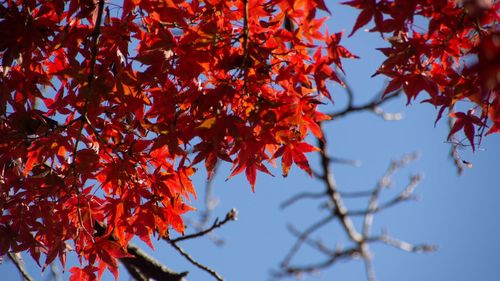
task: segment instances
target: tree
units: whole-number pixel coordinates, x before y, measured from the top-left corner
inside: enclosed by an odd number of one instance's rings
[[[340,44],[343,34],[322,29],[328,9],[323,0],[293,1],[164,1],[126,0],[119,3],[100,1],[5,1],[0,8],[1,52],[2,56],[0,146],[1,186],[0,255],[16,260],[16,253],[27,251],[43,269],[59,258],[64,268],[67,253],[74,250],[82,264],[70,269],[74,280],[94,279],[108,269],[117,277],[118,259],[135,279],[181,280],[186,274],[172,272],[156,262],[130,243],[135,236],[152,247],[151,237],[165,240],[195,264],[221,280],[216,272],[196,262],[178,245],[180,241],[201,236],[237,217],[231,210],[223,220],[197,233],[186,235],[182,214],[193,211],[188,198],[196,198],[196,190],[190,179],[203,163],[210,182],[220,161],[232,165],[228,179],[244,172],[253,191],[258,172],[271,174],[267,165],[280,159],[283,176],[287,176],[293,164],[324,182],[325,192],[318,194],[300,194],[286,204],[304,197],[327,197],[330,203],[331,214],[316,226],[338,219],[355,247],[333,252],[325,263],[307,268],[290,267],[289,261],[302,243],[313,244],[320,252],[326,249],[308,237],[315,228],[297,234],[298,240],[277,276],[314,271],[345,257],[361,256],[366,262],[369,278],[373,280],[368,243],[379,241],[412,251],[431,250],[431,246],[406,244],[387,236],[371,237],[370,222],[376,212],[409,198],[419,178],[415,177],[397,198],[377,206],[378,195],[385,186],[384,181],[368,194],[370,205],[356,214],[348,212],[332,178],[322,124],[360,110],[373,110],[388,118],[395,117],[379,111],[380,104],[404,94],[409,103],[419,96],[429,95],[424,101],[438,108],[436,123],[446,111],[453,121],[448,138],[454,147],[468,145],[454,135],[463,133],[472,150],[481,144],[484,135],[500,132],[499,59],[498,3],[490,1],[350,1],[343,4],[359,9],[360,13],[349,35],[373,21],[372,31],[387,41],[388,47],[379,49],[387,58],[374,75],[385,75],[389,81],[379,98],[360,106],[354,105],[352,93],[345,79],[341,60],[358,58]],[[318,107],[335,99],[326,84],[331,82],[343,85],[350,97],[346,109],[329,114],[321,113]],[[319,152],[323,171],[315,174],[308,164],[306,153]],[[350,217],[356,215],[364,217],[365,224],[361,232],[356,230]],[[412,158],[408,157],[391,165],[385,178]],[[454,111],[458,101],[467,101],[468,107]],[[318,144],[309,142],[308,134],[318,139]],[[458,159],[454,150],[457,165],[469,164]]]

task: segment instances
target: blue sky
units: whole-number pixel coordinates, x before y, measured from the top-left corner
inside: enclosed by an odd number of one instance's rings
[[[427,243],[437,245],[439,250],[430,254],[412,254],[382,245],[373,245],[375,270],[380,281],[495,280],[500,274],[500,230],[499,213],[500,186],[495,179],[500,173],[500,135],[493,135],[485,138],[480,149],[473,154],[468,147],[460,151],[461,157],[474,165],[461,176],[457,176],[456,169],[448,155],[450,147],[445,141],[449,130],[445,118],[433,127],[437,112],[432,106],[416,101],[407,107],[405,98],[399,98],[382,106],[387,112],[403,112],[404,119],[397,122],[387,122],[371,113],[360,113],[329,123],[326,128],[329,150],[333,156],[359,160],[363,164],[358,167],[335,164],[334,173],[340,190],[346,191],[365,190],[373,187],[388,166],[390,160],[415,151],[419,151],[422,157],[396,174],[393,189],[386,191],[388,198],[404,187],[410,175],[420,173],[424,175],[424,179],[415,192],[420,200],[401,204],[376,216],[374,226],[375,234],[385,228],[392,236],[414,243]],[[215,233],[226,242],[221,248],[204,238],[180,244],[200,262],[215,269],[228,281],[268,280],[270,270],[276,269],[295,240],[285,228],[289,222],[299,229],[303,229],[326,214],[315,200],[304,200],[285,210],[279,210],[279,204],[294,194],[304,191],[322,191],[322,185],[294,166],[287,178],[282,178],[278,169],[272,171],[277,177],[258,174],[255,194],[251,190],[242,174],[226,182],[229,167],[222,167],[214,180],[214,194],[220,201],[213,215],[223,218],[226,212],[233,207],[238,209],[240,218],[235,222],[230,222]],[[374,49],[385,45],[377,36],[360,30],[351,38],[344,38],[342,43],[362,59],[344,62],[347,80],[354,90],[356,105],[372,99],[385,82],[382,77],[370,78],[384,57]],[[158,259],[176,271],[190,270],[187,280],[212,280],[208,274],[190,265],[170,247],[159,241],[153,254]],[[304,280],[366,280],[362,260],[337,263],[332,267]],[[335,4],[329,4],[332,15],[327,24],[331,33],[343,30],[349,34],[357,14],[355,10]],[[335,223],[313,236],[333,247],[336,243],[347,244],[344,234]],[[313,263],[323,258],[320,254],[305,247],[295,260],[297,264]],[[11,262],[5,261],[0,267],[1,280],[21,280]],[[340,88],[334,88],[333,97],[336,103],[325,107],[326,113],[343,107],[346,93]],[[50,274],[48,270],[42,275],[25,254],[28,271],[38,280],[47,280]],[[202,172],[195,179],[199,192],[199,199],[203,198],[204,176]],[[317,170],[318,158],[311,154],[310,162]],[[119,280],[129,280],[128,275],[122,270]],[[348,206],[360,207],[359,202],[346,201]],[[195,206],[202,208],[202,200],[192,201]],[[103,280],[112,280],[111,275],[107,274]]]

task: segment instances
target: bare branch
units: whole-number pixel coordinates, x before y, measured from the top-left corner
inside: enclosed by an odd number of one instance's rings
[[[302,266],[288,266],[282,269],[282,272],[274,272],[273,275],[276,278],[280,278],[285,277],[291,275],[297,275],[307,273],[312,273],[329,267],[343,258],[347,258],[359,256],[359,249],[352,247],[354,248],[349,248],[345,250],[336,252],[331,256],[327,259],[321,262],[313,264]]]
[[[364,218],[363,223],[362,232],[364,237],[368,237],[371,231],[371,226],[373,222],[373,218],[374,210],[377,209],[378,205],[378,197],[381,190],[384,186],[382,184],[378,184],[374,189],[370,197],[367,209],[367,212]]]
[[[330,161],[333,163],[338,164],[342,164],[351,165],[357,167],[361,166],[361,161],[357,160],[348,159],[336,157],[330,157]]]
[[[200,263],[193,258],[182,248],[176,243],[178,242],[190,239],[201,237],[208,234],[217,228],[221,227],[228,222],[237,220],[237,210],[233,208],[228,212],[223,220],[219,222],[217,218],[213,225],[209,228],[196,233],[184,236],[174,239],[170,240],[166,238],[163,239],[166,241],[191,263],[197,267],[205,271],[211,275],[216,279],[220,281],[223,281],[223,279],[217,272],[210,268]]]
[[[137,276],[141,275],[147,279],[152,278],[156,280],[179,281],[185,280],[183,279],[188,273],[186,272],[176,273],[171,270],[141,250],[133,244],[129,243],[127,247],[127,251],[135,257],[129,258],[124,258],[120,259],[127,269],[132,276]],[[131,269],[132,271],[128,270]]]
[[[314,199],[323,198],[325,195],[325,193],[316,193],[308,192],[304,192],[295,195],[280,204],[280,208],[283,209],[284,209],[295,203],[300,200],[305,199]]]
[[[134,257],[120,258],[119,260],[131,275],[137,277],[142,276],[147,279],[163,280],[168,281],[183,281],[188,272],[183,272],[179,273],[175,272],[163,265],[158,261],[131,243],[129,243],[126,251]],[[97,221],[94,225],[95,236],[99,237],[104,235],[107,227],[100,224]],[[112,235],[107,238],[112,241],[117,240]]]
[[[9,252],[8,255],[8,256],[10,259],[14,264],[22,276],[24,280],[29,281],[34,281],[34,280],[29,274],[24,267],[24,266],[21,260],[16,256],[18,254]]]
[[[366,249],[362,252],[366,253],[363,257],[364,262],[365,266],[365,269],[367,276],[368,281],[375,281],[377,280],[373,266],[372,258],[370,254],[368,249]]]
[[[210,268],[198,262],[193,258],[183,249],[175,243],[170,241],[170,245],[174,248],[191,263],[197,267],[205,271],[211,275],[217,280],[220,281],[224,281],[224,280],[217,272]]]
[[[209,228],[196,233],[179,237],[175,239],[167,240],[169,239],[165,238],[168,242],[172,243],[176,243],[181,241],[195,238],[203,236],[211,232],[216,229],[221,227],[228,222],[231,221],[237,220],[237,210],[233,208],[227,213],[223,221],[218,221],[218,219],[216,219],[211,227]]]
[[[149,279],[141,273],[139,269],[130,263],[123,263],[125,267],[131,276],[132,278],[132,280],[139,281],[149,281]]]
[[[313,240],[309,238],[305,238],[307,239],[304,239],[304,243],[324,254],[328,256],[330,256],[335,253],[335,250],[333,250],[329,248],[320,240],[319,239]],[[301,232],[292,225],[288,224],[290,225],[287,225],[287,228],[291,234],[295,236],[296,238],[300,239],[303,234],[302,232]]]
[[[404,166],[418,157],[415,153],[404,157],[399,161],[393,161],[388,168],[381,181],[380,180],[375,188],[374,188],[369,200],[363,223],[363,228],[362,232],[364,237],[368,237],[371,231],[371,226],[373,222],[373,216],[377,209],[379,209],[378,204],[378,198],[380,193],[382,189],[390,186],[391,178],[395,171],[400,168]],[[420,177],[413,177],[410,183],[400,195],[386,204],[382,209],[389,207],[407,198],[417,185],[420,180]]]
[[[50,267],[52,278],[55,281],[60,281],[62,280],[61,275],[56,264],[55,263],[51,263]]]
[[[420,244],[422,245],[414,245],[407,242],[390,237],[389,236],[384,234],[378,240],[386,244],[402,250],[408,252],[432,252],[438,249],[435,245]]]
[[[315,223],[309,227],[303,232],[300,234],[298,240],[290,250],[281,263],[282,268],[283,267],[287,267],[291,260],[298,251],[303,243],[304,243],[309,236],[310,235],[315,231],[324,226],[335,218],[335,216],[331,215],[328,216]]]
[[[392,178],[397,171],[417,158],[419,154],[415,153],[406,155],[399,160],[392,161],[384,174],[372,190],[346,193],[338,191],[330,166],[331,162],[326,150],[326,144],[319,141],[319,146],[322,152],[321,157],[322,172],[325,176],[321,178],[325,185],[325,193],[313,193],[307,192],[298,194],[284,202],[281,206],[287,206],[299,200],[307,198],[325,198],[329,200],[328,208],[332,212],[329,216],[317,222],[302,232],[289,225],[288,229],[297,239],[296,243],[290,249],[280,266],[280,271],[272,275],[277,278],[313,273],[317,272],[332,265],[341,258],[351,259],[356,258],[362,258],[364,263],[368,281],[377,281],[373,267],[373,258],[368,244],[379,242],[404,249],[415,251],[429,250],[434,248],[426,245],[413,245],[386,236],[374,237],[370,236],[374,215],[380,211],[413,198],[413,192],[422,178],[420,175],[411,176],[409,181],[405,188],[387,202],[380,204],[379,197],[382,191],[392,185]],[[318,239],[313,240],[309,237],[321,227],[330,223],[335,218],[339,218],[339,222],[343,230],[349,239],[355,245],[345,250],[339,249],[331,250]],[[307,265],[291,266],[290,261],[299,251],[304,243],[328,257],[321,262]],[[350,211],[343,203],[342,196],[353,198],[362,199],[368,198],[367,209],[358,211]],[[353,216],[364,216],[361,233],[357,232],[352,221]]]
[[[404,116],[403,113],[389,113],[384,111],[381,107],[377,106],[373,107],[373,112],[377,115],[379,116],[386,121],[397,121],[402,120]]]
[[[188,218],[184,218],[185,222],[195,230],[198,232],[204,231],[206,228],[205,224],[202,223],[196,220],[190,219]],[[205,237],[216,245],[218,246],[222,246],[225,242],[225,240],[224,239],[219,237],[215,232],[210,232],[205,235]]]
[[[464,168],[460,160],[460,156],[457,149],[458,145],[456,144],[452,144],[450,148],[450,156],[452,159],[454,164],[457,169],[457,174],[460,175],[463,173],[464,169]],[[452,127],[453,128],[455,121],[452,117],[448,117],[448,125],[451,132]],[[450,112],[453,111],[453,107],[452,106],[449,110]]]
[[[211,175],[207,178],[205,188],[205,193],[204,200],[205,210],[203,210],[200,214],[200,222],[203,227],[210,219],[213,210],[217,204],[213,202],[215,201],[212,197],[213,182],[218,170],[219,166],[219,161],[217,161],[215,165]]]
[[[346,192],[339,192],[343,198],[354,198],[367,197],[371,196],[372,192],[372,190],[367,190],[365,191]]]
[[[355,228],[351,220],[347,214],[347,210],[343,203],[343,201],[340,194],[337,190],[336,184],[332,173],[331,172],[329,162],[330,164],[330,159],[326,150],[326,144],[323,142],[318,140],[320,151],[321,149],[321,165],[323,170],[323,174],[326,175],[324,181],[326,186],[327,192],[334,206],[335,215],[337,215],[343,227],[351,240],[358,242],[362,240],[362,238]]]
[[[369,110],[382,117],[386,120],[391,120],[390,116],[384,116],[379,106],[395,98],[400,96],[401,92],[400,91],[393,94],[389,95],[382,99],[378,94],[374,99],[369,102],[362,105],[356,106],[349,106],[341,111],[335,112],[328,114],[333,119],[331,120],[336,120],[352,113],[365,111]],[[399,116],[392,116],[393,120],[400,120],[394,118]]]

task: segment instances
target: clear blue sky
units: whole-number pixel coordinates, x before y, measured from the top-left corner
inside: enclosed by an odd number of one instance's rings
[[[334,172],[340,189],[346,191],[370,189],[384,172],[390,160],[415,150],[421,153],[421,158],[398,173],[393,190],[387,191],[389,195],[404,187],[410,174],[423,173],[425,178],[416,191],[420,201],[404,203],[376,216],[374,232],[379,232],[385,228],[391,235],[413,243],[423,242],[438,245],[438,251],[431,254],[411,254],[382,245],[374,245],[374,264],[378,279],[383,281],[496,280],[500,274],[500,221],[497,217],[500,213],[500,186],[497,178],[500,173],[500,135],[493,135],[484,139],[481,149],[473,153],[467,148],[460,152],[462,157],[474,165],[461,176],[457,176],[455,167],[448,156],[450,147],[445,142],[449,127],[444,119],[434,127],[436,111],[432,106],[416,101],[406,108],[404,97],[383,106],[388,112],[404,112],[404,120],[396,122],[387,122],[370,113],[356,114],[327,125],[327,137],[332,156],[361,160],[361,167],[334,165]],[[258,174],[255,194],[242,175],[225,182],[229,167],[222,167],[214,182],[214,195],[221,200],[214,214],[222,218],[229,209],[234,207],[239,210],[239,220],[228,224],[215,233],[227,242],[220,248],[204,238],[182,244],[198,261],[213,268],[229,281],[268,280],[270,270],[276,269],[295,240],[286,230],[286,224],[291,223],[299,229],[303,229],[326,214],[319,209],[317,201],[305,200],[285,210],[279,210],[279,204],[294,194],[303,191],[322,191],[321,183],[310,178],[302,171],[294,166],[288,178],[282,178],[278,169],[273,170],[275,178]],[[378,37],[359,30],[356,35],[341,42],[362,59],[344,62],[348,80],[354,90],[356,104],[370,100],[382,86],[384,80],[370,78],[384,57],[373,48],[385,45]],[[187,280],[212,280],[208,274],[193,267],[171,248],[160,241],[156,245],[155,257],[176,271],[190,270]],[[305,280],[365,280],[365,271],[361,260],[340,263]],[[335,4],[329,4],[333,14],[327,24],[331,33],[343,30],[349,33],[357,13],[352,9]],[[320,238],[330,246],[347,241],[337,226],[327,228],[312,238]],[[0,267],[1,280],[21,280],[11,262],[5,261]],[[317,252],[305,250],[295,260],[299,265],[321,260],[322,256]],[[327,113],[342,107],[345,94],[340,88],[335,88],[333,95],[336,104],[327,106]],[[50,274],[48,270],[41,277],[28,255],[24,255],[29,272],[38,280],[47,280]],[[199,188],[199,198],[203,198],[204,174],[194,178]],[[129,280],[128,275],[122,270],[119,280]],[[309,158],[312,165],[317,167],[317,156]],[[201,208],[202,200],[192,202]],[[112,280],[111,274],[106,274],[104,280]]]

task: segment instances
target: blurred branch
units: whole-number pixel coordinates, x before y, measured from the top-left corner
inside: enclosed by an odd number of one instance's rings
[[[303,243],[307,240],[310,234],[311,234],[320,228],[324,226],[335,218],[335,216],[333,215],[328,215],[330,216],[326,217],[310,226],[305,231],[298,235],[298,239],[294,245],[292,247],[281,263],[282,268],[283,267],[287,267],[289,263],[294,256],[298,251]]]
[[[304,244],[306,244],[311,247],[327,255],[328,256],[332,255],[335,251],[329,248],[320,240],[319,239],[313,240],[308,237],[304,238],[301,238],[304,240]],[[286,226],[288,227],[287,228],[290,233],[297,238],[299,238],[303,237],[303,234],[292,225],[290,224]]]
[[[354,91],[352,89],[347,83],[345,88],[348,95],[348,104],[346,108],[342,110],[328,114],[334,120],[344,117],[352,113],[366,111],[368,110],[383,118],[384,120],[391,121],[399,120],[403,117],[401,113],[386,113],[379,107],[383,104],[400,96],[401,91],[396,92],[393,94],[388,95],[382,99],[381,94],[376,95],[372,100],[364,104],[360,105],[354,105],[352,96]]]
[[[54,263],[55,262],[51,263],[50,267],[52,278],[52,280],[57,281],[61,281],[62,279],[61,275],[56,264]]]
[[[24,280],[29,281],[34,281],[24,267],[23,263],[20,258],[18,258],[19,253],[13,253],[9,252],[8,255],[9,258],[14,264],[22,276]]]
[[[205,187],[205,194],[204,198],[205,210],[203,210],[200,214],[200,220],[201,226],[204,226],[210,220],[212,212],[216,206],[217,205],[216,201],[212,197],[213,181],[218,170],[219,166],[219,162],[217,161],[212,172],[212,173],[207,179]]]
[[[390,237],[384,234],[383,236],[382,236],[378,239],[377,240],[382,242],[386,244],[402,250],[408,252],[412,252],[416,253],[421,252],[430,252],[434,251],[438,248],[437,247],[433,245],[424,244],[418,245],[414,245],[407,242]]]
[[[321,151],[321,165],[325,176],[324,181],[326,188],[326,192],[330,198],[329,198],[333,204],[334,208],[333,209],[334,214],[338,217],[340,222],[350,239],[356,242],[360,242],[362,238],[360,234],[356,230],[350,218],[347,214],[347,208],[345,207],[340,193],[338,192],[336,183],[332,172],[330,168],[330,159],[328,153],[326,149],[326,142],[318,141],[319,147]]]
[[[308,274],[320,271],[322,269],[327,268],[331,266],[336,262],[344,258],[350,258],[355,257],[359,255],[359,250],[353,247],[345,250],[339,251],[334,252],[329,258],[321,262],[316,263],[307,265],[299,266],[287,266],[286,268],[282,268],[281,271],[273,272],[273,278],[282,278],[290,276],[299,276],[303,274]]]
[[[124,265],[127,270],[134,281],[149,281],[149,279],[141,273],[141,272],[138,268],[133,265],[129,263],[124,263]]]
[[[349,165],[356,166],[356,167],[361,165],[361,161],[357,160],[348,159],[336,157],[330,157],[330,161],[333,163],[340,164],[344,164]]]
[[[292,197],[281,204],[282,209],[300,200],[308,198],[317,199],[327,199],[330,213],[329,215],[313,224],[301,232],[289,224],[288,229],[297,240],[285,256],[280,265],[280,270],[273,273],[273,277],[278,278],[314,273],[331,266],[341,259],[361,258],[365,265],[366,276],[369,281],[376,281],[373,265],[373,256],[368,245],[374,243],[381,243],[410,252],[426,252],[434,250],[435,246],[423,245],[415,245],[390,237],[385,234],[378,236],[371,236],[374,218],[377,213],[413,198],[413,193],[423,177],[419,175],[411,176],[406,186],[390,199],[382,203],[380,199],[382,192],[392,186],[392,178],[396,172],[410,163],[418,157],[417,153],[408,154],[397,160],[392,161],[385,172],[375,186],[370,190],[355,192],[340,192],[335,181],[331,167],[332,162],[325,142],[317,141],[320,149],[320,158],[321,176],[317,178],[324,183],[324,192],[303,192]],[[338,221],[344,233],[352,246],[346,249],[337,248],[333,250],[318,239],[314,240],[309,238],[321,228],[326,226],[334,221]],[[292,265],[291,261],[301,250],[302,245],[307,245],[326,256],[324,260],[318,263],[302,265]],[[344,197],[367,201],[366,209],[350,211],[343,201]],[[352,217],[362,216],[361,230],[359,232],[353,222]]]
[[[315,199],[322,198],[326,195],[323,193],[318,193],[306,192],[302,192],[304,193],[300,193],[293,196],[280,204],[280,208],[283,209],[284,209],[297,202],[303,199]]]
[[[340,192],[341,196],[345,198],[352,198],[369,197],[372,193],[371,189],[366,191],[362,191],[348,192]]]
[[[415,198],[411,195],[422,179],[422,175],[414,175],[410,177],[410,180],[406,187],[396,196],[392,199],[380,205],[379,206],[377,202],[380,189],[375,188],[370,200],[369,207],[365,210],[360,210],[350,211],[349,214],[351,216],[370,216],[381,211],[389,208],[397,204]]]
[[[460,175],[463,173],[464,169],[460,156],[458,152],[458,145],[452,143],[450,149],[450,154],[449,154],[452,159],[454,164],[457,169],[457,174]],[[454,120],[452,117],[448,117],[448,125],[450,130],[450,132],[453,127],[455,121]]]
[[[211,175],[208,175],[205,186],[204,203],[204,209],[199,212],[199,220],[185,218],[188,224],[194,228],[199,232],[203,232],[207,224],[211,218],[213,212],[215,208],[218,204],[218,200],[213,197],[213,184],[214,180],[219,168],[219,161],[217,161],[215,165]],[[224,240],[216,236],[216,234],[212,232],[209,232],[206,237],[210,240],[216,245],[220,246],[224,244]]]

